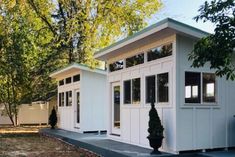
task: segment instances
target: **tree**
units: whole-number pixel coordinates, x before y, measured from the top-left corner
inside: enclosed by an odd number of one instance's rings
[[[149,17],[159,9],[161,5],[160,0],[128,0],[124,1],[120,0],[98,0],[94,1],[90,0],[57,0],[53,1],[55,6],[50,12],[50,15],[44,13],[44,9],[47,8],[47,4],[52,2],[44,0],[45,4],[34,0],[28,0],[28,3],[37,14],[53,33],[56,40],[55,42],[58,46],[58,48],[65,58],[70,63],[75,61],[80,63],[84,63],[92,67],[96,66],[98,62],[93,59],[94,52],[112,43],[122,36],[130,35],[144,27],[146,23],[145,19]]]
[[[235,0],[214,0],[210,2],[210,3],[206,1],[199,9],[200,15],[196,16],[195,19],[196,21],[203,20],[203,22],[210,21],[216,25],[216,27],[214,31],[215,33],[208,36],[200,40],[195,44],[193,52],[190,54],[189,59],[193,61],[192,67],[201,67],[205,65],[208,61],[210,64],[210,68],[216,70],[216,75],[221,77],[225,75],[227,79],[235,80],[235,67],[234,63],[235,39]]]
[[[52,68],[47,68],[53,64],[49,64],[44,60],[48,59],[48,52],[49,50],[46,45],[51,41],[52,37],[51,33],[42,27],[44,27],[39,18],[35,16],[37,14],[29,14],[27,8],[23,8],[19,3],[12,4],[8,2],[3,2],[0,6],[0,76],[0,103],[5,105],[5,112],[9,117],[13,125],[17,125],[17,121],[18,109],[19,105],[23,103],[30,103],[34,99],[41,98],[44,94],[43,92],[49,89],[48,87],[55,86],[51,81],[47,79],[50,71],[50,69],[54,68],[55,69],[58,64],[54,64]]]
[[[56,83],[50,79],[49,74],[56,69],[64,66],[69,63],[74,62],[83,63],[93,67],[98,66],[98,61],[93,59],[94,52],[112,43],[120,38],[134,33],[142,28],[146,25],[146,19],[156,12],[161,6],[160,0],[129,0],[125,1],[119,0],[98,0],[94,1],[90,0],[1,0],[0,7],[0,79],[0,103],[4,103],[6,112],[11,119],[15,116],[16,120],[18,106],[23,103],[29,103],[35,100],[44,100],[52,93],[56,93]]]

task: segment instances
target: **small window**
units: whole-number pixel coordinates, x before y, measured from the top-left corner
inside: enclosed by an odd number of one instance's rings
[[[168,92],[169,86],[168,88],[169,84],[168,73],[164,73],[162,74],[158,74],[157,77],[157,94],[158,102],[162,103],[163,102],[168,102],[169,100],[169,90]]]
[[[124,64],[124,60],[120,60],[120,61],[115,62],[111,64],[109,64],[109,71],[111,72],[123,69]]]
[[[66,94],[66,106],[72,106],[72,91],[67,91]]]
[[[155,94],[155,90],[156,88],[155,83],[156,85],[155,80],[155,76],[149,76],[147,77],[146,78],[146,103],[151,103],[151,102],[153,98],[154,103],[156,101]]]
[[[124,81],[124,104],[130,104],[131,102],[131,80],[126,80],[128,81]]]
[[[130,67],[144,63],[144,53],[140,54],[130,57],[126,59],[126,68]]]
[[[67,77],[65,81],[67,85],[68,84],[72,82],[71,77],[68,77],[68,79]]]
[[[59,82],[59,86],[65,85],[64,84],[64,80],[60,80]]]
[[[205,73],[203,73],[203,102],[215,102],[215,74]]]
[[[80,74],[73,76],[73,82],[77,82],[80,81]]]
[[[60,107],[64,106],[64,93],[59,93],[59,105]]]
[[[137,79],[132,79],[132,102],[133,104],[137,104],[140,103],[141,92],[140,89],[140,78],[135,78]]]
[[[147,54],[147,61],[150,61],[165,57],[173,55],[172,54],[172,43],[168,44],[163,46],[157,47],[148,51]]]
[[[188,103],[198,103],[202,102],[200,100],[200,94],[201,96],[200,92],[201,88],[200,89],[201,84],[201,80],[200,76],[201,77],[200,73],[192,72],[185,72],[185,102]]]

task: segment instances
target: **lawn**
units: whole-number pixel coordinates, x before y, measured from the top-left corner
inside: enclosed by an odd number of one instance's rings
[[[74,147],[74,146],[68,144],[56,139],[49,137],[47,137],[36,132],[40,129],[39,128],[31,127],[26,128],[22,127],[18,128],[13,128],[3,127],[5,128],[0,128],[0,157],[13,157],[17,156],[24,157],[24,156],[31,157],[42,157],[40,156],[47,157],[97,157],[98,155],[83,149]]]

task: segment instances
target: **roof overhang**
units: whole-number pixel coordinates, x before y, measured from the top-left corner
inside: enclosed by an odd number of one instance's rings
[[[100,74],[105,75],[107,74],[105,70],[94,68],[96,69],[91,69],[91,68],[85,65],[76,63],[73,63],[63,68],[59,69],[56,71],[50,74],[50,77],[56,79],[60,79],[65,77],[69,75],[78,73],[83,70],[85,71],[94,72]]]
[[[168,19],[165,19],[138,32],[133,35],[123,39],[95,53],[94,57],[97,59],[103,60],[107,60],[108,59],[114,55],[118,55],[118,50],[120,54],[120,51],[125,52],[124,50],[129,46],[132,44],[133,47],[135,43],[139,43],[135,45],[138,45],[142,43],[146,43],[147,40],[148,42],[151,36],[153,40],[154,39],[161,39],[161,37],[172,34],[179,34],[193,38],[198,39],[205,37],[209,35],[210,34],[206,32],[191,26],[185,24],[174,20],[170,18],[166,18]],[[117,53],[115,54],[112,53]]]

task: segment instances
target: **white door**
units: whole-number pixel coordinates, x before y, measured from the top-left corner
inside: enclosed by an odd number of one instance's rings
[[[81,91],[77,90],[75,92],[75,128],[79,128],[80,126],[80,92]]]
[[[119,135],[120,135],[120,129],[121,125],[120,118],[120,84],[119,82],[117,83],[112,83],[112,101],[111,105],[113,106],[111,106],[112,112],[112,120],[111,124],[112,128],[111,127],[112,131],[111,129],[112,134]]]

